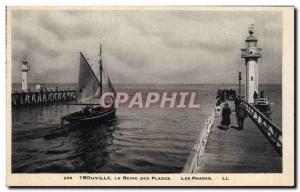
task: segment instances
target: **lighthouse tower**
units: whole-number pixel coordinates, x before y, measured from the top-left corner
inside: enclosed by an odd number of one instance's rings
[[[245,59],[246,71],[246,77],[245,94],[245,98],[248,103],[254,103],[254,99],[253,96],[254,92],[258,93],[258,68],[257,61],[258,63],[258,58],[261,58],[261,53],[262,49],[261,48],[257,48],[257,40],[255,36],[253,35],[254,33],[254,25],[250,25],[249,30],[249,34],[250,34],[245,41],[246,43],[246,47],[240,50],[242,51],[241,57]]]
[[[25,58],[22,62],[22,70],[21,68],[22,74],[22,91],[23,91],[27,92],[28,90],[28,72],[30,69],[30,65],[29,67],[28,62]]]

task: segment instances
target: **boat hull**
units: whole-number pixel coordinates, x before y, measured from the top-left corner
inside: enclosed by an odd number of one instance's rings
[[[113,108],[105,111],[97,111],[93,113],[86,115],[86,114],[84,115],[80,112],[76,112],[68,115],[61,118],[62,124],[65,120],[66,121],[72,124],[80,124],[95,123],[104,122],[110,120],[115,117],[116,110],[117,109]]]

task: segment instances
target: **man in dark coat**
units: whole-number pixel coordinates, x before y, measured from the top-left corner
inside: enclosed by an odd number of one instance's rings
[[[229,125],[231,124],[230,116],[231,112],[231,108],[229,107],[228,103],[225,103],[222,111],[222,118],[221,125],[227,127],[225,128],[229,129]]]
[[[238,125],[240,130],[243,130],[244,120],[247,116],[247,112],[246,107],[244,103],[240,103],[238,107],[238,109],[236,113],[237,121]]]
[[[235,107],[235,112],[239,111],[238,110],[239,105],[240,103],[240,99],[237,97],[236,96],[234,101]]]

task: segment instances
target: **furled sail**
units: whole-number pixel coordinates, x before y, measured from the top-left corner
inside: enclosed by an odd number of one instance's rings
[[[81,52],[80,53],[80,65],[79,72],[78,87],[78,91],[77,96],[78,94],[78,99],[77,99],[79,103],[93,103],[95,102],[95,98],[100,96],[99,93],[99,89],[100,83],[98,79],[93,71],[91,67]]]

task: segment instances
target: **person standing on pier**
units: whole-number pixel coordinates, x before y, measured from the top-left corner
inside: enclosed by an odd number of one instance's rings
[[[216,102],[215,111],[216,113],[220,115],[220,108],[222,101],[218,98]]]
[[[254,103],[258,97],[258,95],[256,91],[255,90],[253,95]]]
[[[235,99],[236,97],[236,91],[234,89],[232,92],[232,98]]]
[[[237,108],[236,114],[237,120],[238,125],[240,130],[243,130],[244,120],[247,116],[247,112],[246,107],[244,103],[240,103]]]
[[[221,101],[224,102],[225,100],[225,92],[224,88],[221,92]]]
[[[229,103],[225,103],[222,111],[222,118],[221,125],[227,127],[225,128],[229,129],[229,126],[231,123],[230,117],[231,113],[231,109],[228,104]]]
[[[239,111],[238,110],[239,105],[240,103],[240,99],[237,97],[236,96],[234,100],[235,108],[235,112]]]

